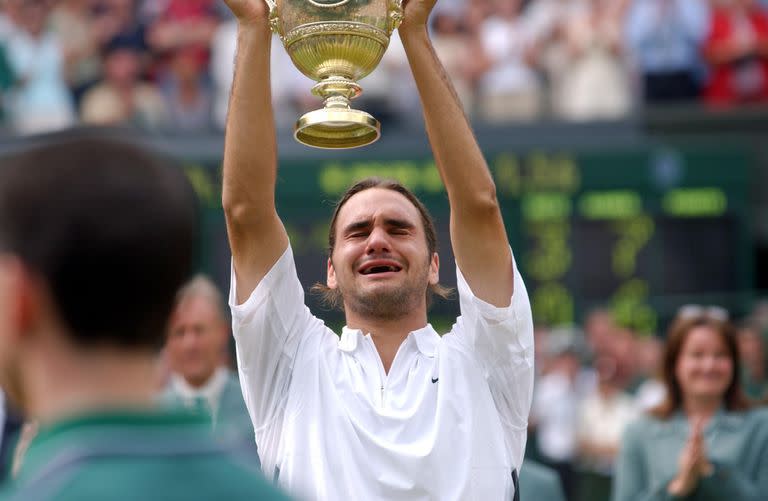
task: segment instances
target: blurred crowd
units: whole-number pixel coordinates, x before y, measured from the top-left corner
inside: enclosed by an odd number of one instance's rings
[[[570,121],[618,119],[647,104],[702,103],[715,108],[768,102],[768,13],[765,0],[440,0],[431,25],[435,46],[468,112],[475,118],[493,123],[551,118]],[[221,1],[211,0],[5,0],[0,10],[0,85],[5,129],[22,134],[48,131],[76,124],[128,124],[183,133],[213,131],[223,128],[231,83],[237,28]],[[409,120],[417,95],[396,33],[380,67],[362,81],[364,92],[359,105],[383,120]],[[297,71],[277,39],[273,45],[273,91],[279,125],[290,125],[300,112],[319,107],[320,102],[310,94],[312,82]]]
[[[640,334],[618,324],[608,310],[596,309],[589,313],[581,326],[549,328],[544,326],[536,327],[535,338],[537,380],[534,387],[534,398],[529,421],[530,430],[526,459],[536,459],[558,470],[569,501],[609,501],[613,487],[617,459],[627,425],[661,406],[666,397],[663,368],[666,335]],[[735,323],[741,387],[750,400],[758,405],[768,403],[768,303],[759,303],[747,318]],[[727,310],[716,306],[686,305],[678,311],[675,321],[703,318],[734,324]]]

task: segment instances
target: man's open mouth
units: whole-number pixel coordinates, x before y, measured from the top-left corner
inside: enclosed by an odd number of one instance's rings
[[[402,270],[402,267],[397,263],[388,261],[384,262],[376,261],[378,262],[371,262],[365,264],[359,268],[358,272],[364,275],[371,275],[392,272],[398,272]]]

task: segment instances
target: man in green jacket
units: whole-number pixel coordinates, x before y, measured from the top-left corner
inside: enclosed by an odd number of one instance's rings
[[[221,439],[238,442],[255,451],[256,447],[253,427],[245,404],[237,375],[228,368],[228,344],[230,333],[221,293],[214,283],[204,275],[198,275],[190,281],[177,293],[175,306],[170,319],[165,349],[170,375],[162,396],[164,403],[190,409],[210,419],[216,435]]]
[[[172,168],[135,146],[108,139],[95,133],[71,132],[4,162],[0,171],[0,385],[41,430],[31,443],[17,478],[0,492],[0,499],[38,500],[235,499],[285,499],[256,474],[251,451],[229,449],[211,437],[209,423],[196,415],[156,409],[154,368],[176,291],[191,273],[197,218],[193,195],[180,170]]]

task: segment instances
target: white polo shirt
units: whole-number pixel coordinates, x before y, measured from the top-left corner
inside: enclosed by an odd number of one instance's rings
[[[307,309],[290,246],[244,303],[237,306],[235,277],[233,271],[230,296],[241,386],[253,424],[264,473],[299,499],[316,500],[512,500],[512,471],[519,468],[523,458],[533,382],[533,329],[530,305],[524,284],[515,268],[514,293],[509,307],[497,308],[476,298],[457,269],[461,315],[449,333],[440,337],[430,325],[410,333],[398,351],[387,375],[370,335],[345,327],[340,338]]]

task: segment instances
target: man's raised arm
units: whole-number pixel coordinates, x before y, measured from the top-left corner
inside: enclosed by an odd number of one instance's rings
[[[448,193],[451,209],[450,229],[452,246],[457,263],[475,296],[495,306],[509,306],[513,288],[513,267],[506,233],[497,200],[494,182],[452,85],[434,51],[427,30],[427,18],[437,0],[406,0],[404,21],[399,31],[420,95],[428,134],[437,166]]]
[[[224,0],[238,19],[238,47],[233,85],[227,122],[223,169],[223,204],[236,277],[238,303],[244,302],[288,246],[288,237],[275,209],[275,192],[277,161],[277,147],[270,88],[270,54],[271,34],[268,24],[268,9],[264,0]]]

